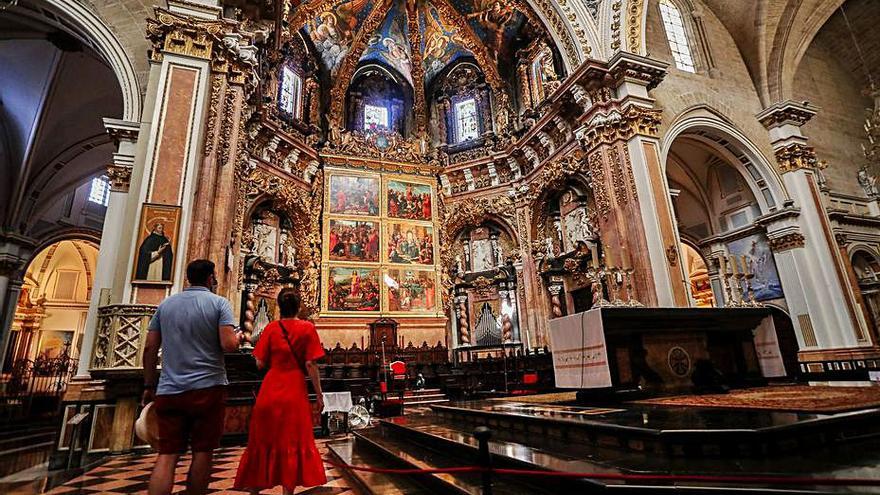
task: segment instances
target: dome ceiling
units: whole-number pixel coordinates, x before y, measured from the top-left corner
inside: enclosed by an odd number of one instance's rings
[[[414,87],[418,79],[423,78],[425,87],[447,66],[463,57],[471,57],[477,60],[489,78],[497,81],[499,68],[512,69],[515,50],[539,36],[545,36],[545,32],[533,12],[517,0],[348,0],[324,2],[312,0],[301,4],[292,15],[291,27],[298,27],[315,48],[323,68],[333,79],[339,73],[350,53],[355,52],[358,63],[379,62],[394,69]],[[421,71],[413,71],[414,61],[420,61]],[[411,32],[416,25],[419,32]]]

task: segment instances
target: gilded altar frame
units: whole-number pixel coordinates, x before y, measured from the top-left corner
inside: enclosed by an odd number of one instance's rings
[[[400,174],[359,170],[342,167],[326,167],[324,181],[324,197],[322,225],[321,304],[320,318],[356,317],[424,317],[428,318],[443,317],[445,313],[442,304],[440,270],[438,198],[436,181],[431,178]],[[379,271],[380,306],[378,311],[361,311],[353,310],[341,311],[329,309],[329,284],[330,270],[335,267],[348,268],[360,268]],[[346,220],[375,222],[379,224],[379,262],[343,261],[330,261],[330,220]],[[433,310],[403,311],[389,311],[389,288],[385,280],[393,270],[410,270],[418,272],[431,272],[435,293]],[[345,213],[331,213],[331,202],[335,200],[331,194],[331,186],[334,176],[351,176],[377,179],[379,187],[379,215],[364,215]],[[433,247],[433,264],[406,263],[392,263],[389,258],[389,242],[392,224],[430,228]],[[392,181],[428,186],[431,196],[431,220],[419,220],[390,217],[388,210],[388,184]]]

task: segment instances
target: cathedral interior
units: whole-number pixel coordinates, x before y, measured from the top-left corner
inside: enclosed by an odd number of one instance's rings
[[[185,288],[187,263],[204,258],[216,263],[217,294],[228,300],[247,342],[225,358],[230,382],[223,441],[234,464],[261,381],[249,355],[266,325],[280,317],[275,297],[282,288],[295,287],[327,353],[320,365],[324,392],[346,394],[368,414],[347,410],[334,431],[313,411],[322,451],[335,471],[330,493],[532,493],[616,489],[647,492],[658,489],[860,492],[880,480],[880,313],[880,36],[880,2],[865,0],[0,0],[0,475],[4,493],[134,493],[144,490],[150,446],[133,431],[141,406],[144,349],[149,321],[161,301]],[[491,450],[493,466],[530,473],[429,471],[485,463]],[[428,470],[412,476],[340,467]],[[211,494],[230,488],[218,473]],[[473,433],[477,426],[491,429],[489,440]],[[113,481],[100,470],[124,471]]]

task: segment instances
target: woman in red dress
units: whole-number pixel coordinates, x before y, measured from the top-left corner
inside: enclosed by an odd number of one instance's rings
[[[262,490],[282,485],[285,495],[292,494],[296,486],[317,486],[327,483],[322,460],[314,442],[311,411],[305,379],[307,373],[317,395],[317,407],[323,411],[323,400],[318,368],[314,362],[325,354],[313,324],[297,318],[301,300],[294,288],[284,288],[279,294],[277,300],[281,318],[267,325],[260,337],[253,353],[259,368],[269,368],[260,388],[252,414],[247,447],[241,459],[234,485],[234,489],[245,489],[255,494]]]

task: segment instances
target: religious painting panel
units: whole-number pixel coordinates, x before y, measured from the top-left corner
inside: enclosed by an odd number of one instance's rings
[[[339,175],[333,174],[330,178],[329,211],[332,214],[375,216],[379,215],[379,181],[378,177],[356,175]]]
[[[432,217],[432,189],[431,185],[418,183],[414,183],[397,180],[388,180],[386,189],[387,217],[394,218],[430,221]]]
[[[743,269],[742,256],[745,256],[750,272],[756,274],[751,282],[756,300],[769,300],[783,297],[783,291],[773,256],[766,238],[763,234],[756,234],[727,243],[727,247],[730,254],[736,256],[740,269]]]
[[[133,283],[146,284],[163,284],[172,285],[174,274],[176,241],[178,237],[181,210],[179,206],[172,206],[144,203],[138,233],[136,258],[134,264]]]
[[[329,268],[327,288],[327,310],[333,312],[368,312],[379,311],[380,303],[379,269],[375,268],[363,267],[342,267],[334,266]]]
[[[70,348],[72,344],[74,333],[73,331],[43,331],[41,337],[38,349],[37,359],[42,361],[54,359],[60,357],[66,352],[70,353]]]
[[[421,264],[434,265],[434,239],[432,227],[400,222],[389,222],[387,237],[387,261],[391,263],[412,264]]]
[[[368,221],[337,219],[330,219],[329,224],[328,245],[330,261],[379,262],[380,231],[379,223],[375,221]]]
[[[388,287],[387,293],[388,301],[387,307],[389,312],[435,312],[437,308],[436,272],[432,270],[420,270],[405,268],[389,268],[384,281]]]
[[[490,55],[496,59],[509,55],[510,46],[513,40],[525,22],[525,16],[517,10],[512,2],[502,2],[498,0],[455,0],[454,3],[467,19],[470,26],[485,45]]]

